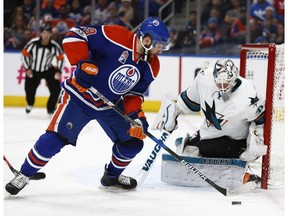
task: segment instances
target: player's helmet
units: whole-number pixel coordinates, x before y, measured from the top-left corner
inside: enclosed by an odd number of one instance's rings
[[[237,77],[238,69],[234,64],[232,60],[228,59],[219,59],[215,64],[213,74],[214,80],[216,85],[219,89],[222,95],[224,101],[228,99],[231,92],[232,87],[235,85],[235,81]]]
[[[161,45],[162,46],[162,50],[165,51],[169,50],[170,46],[170,37],[169,32],[166,26],[162,20],[157,17],[150,17],[143,21],[141,25],[137,31],[137,35],[139,38],[144,37],[147,35],[151,36],[152,40],[152,45],[155,49],[157,46],[157,45]]]

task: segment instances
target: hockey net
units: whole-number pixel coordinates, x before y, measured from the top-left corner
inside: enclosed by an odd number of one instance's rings
[[[284,185],[284,132],[284,118],[285,114],[284,101],[284,91],[285,67],[284,48],[284,44],[280,45],[270,44],[245,44],[241,46],[240,59],[240,75],[252,81],[257,89],[266,100],[265,107],[264,142],[268,147],[267,153],[262,160],[262,180],[261,187],[267,189],[269,185]]]

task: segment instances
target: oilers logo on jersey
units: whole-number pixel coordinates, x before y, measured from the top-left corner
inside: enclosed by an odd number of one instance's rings
[[[111,73],[108,83],[109,83],[109,86],[112,92],[118,95],[120,95],[124,94],[129,91],[136,85],[140,78],[140,73],[136,67],[132,65],[125,65],[121,66]]]

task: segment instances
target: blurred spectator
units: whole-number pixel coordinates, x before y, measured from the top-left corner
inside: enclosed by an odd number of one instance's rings
[[[83,12],[80,0],[73,0],[71,3],[71,5],[69,11],[69,15],[68,13],[69,18],[70,18],[75,21],[76,24],[79,25],[83,17]]]
[[[23,37],[24,31],[26,27],[25,23],[24,16],[19,15],[14,18],[11,28],[8,29],[6,34],[8,35],[6,36],[7,40],[5,42],[5,49],[9,49],[11,50],[16,49],[24,38]]]
[[[225,15],[224,21],[226,22],[224,23],[227,23],[231,25],[239,16],[240,14],[240,10],[242,5],[241,4],[241,0],[231,0],[231,2],[232,8],[228,10],[227,11]]]
[[[53,19],[51,22],[51,26],[52,28],[55,27],[57,28],[62,38],[69,30],[69,29],[75,26],[75,24],[74,20],[70,19],[68,15],[68,6],[64,4],[65,5],[61,5],[59,9],[59,18]]]
[[[32,0],[24,0],[23,3],[22,7],[24,14],[25,23],[27,24],[32,16],[33,16],[35,5],[34,6],[34,1]]]
[[[280,21],[277,25],[277,29],[276,34],[274,39],[273,37],[273,41],[270,41],[275,43],[278,44],[283,44],[284,42],[284,26]]]
[[[31,29],[27,28],[24,30],[23,37],[23,39],[17,47],[18,50],[22,50],[29,41],[33,38],[32,31]]]
[[[196,42],[196,33],[197,19],[197,15],[196,11],[192,10],[189,14],[189,19],[186,25],[184,38],[183,45],[183,46],[187,46],[194,45]]]
[[[86,6],[91,6],[91,2],[92,4],[91,0],[80,0],[82,8],[84,9]],[[66,0],[66,3],[70,5],[72,4],[73,0]],[[115,0],[111,0],[113,1]],[[97,0],[96,1],[97,3]]]
[[[224,23],[225,25],[224,34],[227,36],[231,35],[230,34],[232,24],[234,23],[236,19],[238,19],[240,15],[241,5],[241,0],[230,0],[231,8],[227,10],[227,11],[224,18]]]
[[[131,4],[131,0],[121,0],[121,4],[119,9],[118,12],[123,18],[129,26],[132,26],[131,22],[133,21],[134,17],[134,10]]]
[[[239,17],[234,21],[231,27],[230,33],[231,41],[241,44],[241,43],[245,43],[246,27],[246,20],[247,16],[246,9],[245,7],[242,7],[240,11]]]
[[[11,27],[11,26],[17,16],[18,18],[19,16],[24,18],[24,21],[26,24],[24,16],[24,11],[22,7],[20,6],[19,6],[17,7],[13,10],[12,16],[10,18],[10,23],[9,27]]]
[[[91,12],[91,6],[86,6],[83,11],[83,15],[84,13],[83,17],[80,22],[80,25],[90,25],[91,23],[91,15],[92,17]]]
[[[55,41],[62,47],[62,39],[58,29],[59,28],[53,27],[51,31],[51,38]]]
[[[210,17],[215,17],[217,18],[219,23],[218,24],[222,22],[224,18],[225,14],[225,8],[223,2],[223,0],[211,0],[208,2],[207,3],[202,11],[201,18],[201,23],[202,25],[206,25]],[[213,9],[212,13],[211,15],[211,9],[212,11]],[[217,16],[216,14],[217,12]]]
[[[285,7],[284,4],[284,0],[274,0],[274,5],[276,12],[276,18],[281,22],[282,22],[283,25],[284,23],[284,11]]]
[[[186,30],[188,30],[192,29],[196,31],[197,19],[197,14],[195,10],[191,10],[193,11],[190,11],[187,24],[186,25]]]
[[[176,28],[172,27],[169,28],[170,41],[171,45],[170,43],[170,50],[174,50],[172,49],[177,48],[177,41],[178,33]]]
[[[33,13],[33,14],[29,21],[27,25],[27,28],[30,28],[32,31],[32,36],[35,37],[37,36],[36,17],[36,8],[35,6]],[[49,14],[46,14],[42,17],[41,15],[40,18],[38,25],[40,26],[44,23],[50,23],[52,20],[52,15],[48,13]]]
[[[98,0],[98,4],[96,4],[96,8],[94,14],[95,12],[95,20],[93,20],[93,24],[99,25],[103,24],[106,19],[108,18],[109,14],[107,9],[108,5],[108,0]]]
[[[268,1],[264,0],[257,0],[257,2],[256,2],[251,5],[250,12],[250,16],[259,18],[260,20],[264,20],[264,16],[266,7],[270,6],[273,7]]]
[[[111,2],[108,7],[109,18],[104,21],[104,24],[107,25],[119,25],[131,30],[132,28],[132,27],[124,18],[119,16],[118,14],[118,10],[117,6],[115,2]]]
[[[267,38],[269,38],[269,40],[275,38],[276,34],[277,26],[275,23],[276,19],[274,19],[274,11],[275,11],[273,7],[271,6],[269,6],[265,8],[265,10],[264,19],[261,24],[262,24],[262,34]]]
[[[65,0],[54,0],[53,3],[53,7],[57,9],[57,10],[59,9],[61,5],[65,4],[68,2]],[[46,6],[50,4],[50,0],[42,0],[42,4],[41,5],[42,9],[46,7]]]
[[[162,0],[149,0],[149,16],[158,16],[158,11],[160,6],[166,1]],[[144,11],[145,9],[145,0],[139,0],[138,3],[138,7],[140,11]]]
[[[217,7],[213,7],[210,12],[210,16],[208,17],[209,19],[213,17],[217,19],[218,21],[218,26],[220,27],[221,25],[221,28],[224,23],[224,19],[222,19],[223,14],[222,14],[221,10]]]
[[[223,35],[221,31],[218,27],[218,21],[215,17],[211,17],[208,21],[208,25],[206,29],[200,33],[200,47],[203,48],[212,46],[222,42],[223,40]]]
[[[43,17],[48,15],[49,17],[49,15],[52,16],[53,19],[57,18],[59,16],[59,12],[58,9],[55,8],[54,4],[54,0],[48,0],[46,1],[46,5],[43,9],[42,7],[41,14],[42,18]]]
[[[250,42],[254,42],[255,41],[257,37],[262,36],[262,22],[259,18],[255,17],[250,17],[250,21],[249,19],[250,25]]]

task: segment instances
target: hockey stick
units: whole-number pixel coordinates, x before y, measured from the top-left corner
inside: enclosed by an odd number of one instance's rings
[[[162,148],[161,147],[157,142],[153,149],[149,155],[146,159],[141,169],[138,174],[135,178],[137,181],[137,185],[140,186],[142,185],[149,173],[155,163],[155,162],[160,154]],[[165,143],[169,137],[171,133],[167,132],[168,131],[164,131],[162,132],[160,140],[164,143]]]
[[[249,182],[244,185],[239,187],[240,188],[230,189],[222,188],[207,177],[197,169],[187,162],[180,156],[164,144],[162,140],[157,139],[157,138],[147,131],[145,134],[156,143],[158,144],[169,153],[179,161],[190,170],[192,171],[205,181],[222,194],[226,196],[234,195],[249,191],[253,189],[255,189],[256,185],[254,182]],[[130,123],[133,125],[141,126],[139,124],[132,119],[127,115],[118,107],[103,95],[96,89],[94,87],[90,87],[90,90],[101,99],[109,106],[120,115]]]
[[[28,178],[31,180],[38,180],[45,179],[46,175],[46,174],[42,172],[39,172],[34,175]],[[13,174],[16,175],[20,172],[14,168],[10,163],[5,156],[6,155],[3,155],[3,159],[6,163]]]

